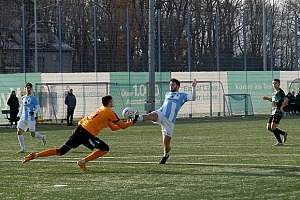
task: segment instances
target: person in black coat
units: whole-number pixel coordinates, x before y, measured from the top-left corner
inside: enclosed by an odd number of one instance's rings
[[[7,104],[10,108],[10,122],[12,126],[14,122],[15,124],[16,126],[17,124],[17,115],[19,111],[19,106],[20,108],[18,97],[17,99],[16,92],[14,91],[12,91],[10,97],[7,102]]]
[[[73,93],[73,89],[70,89],[66,97],[65,98],[65,103],[67,106],[67,125],[70,126],[74,126],[73,121],[73,116],[76,105],[76,98],[74,94]]]

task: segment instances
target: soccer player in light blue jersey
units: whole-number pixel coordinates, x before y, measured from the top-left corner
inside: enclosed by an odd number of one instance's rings
[[[40,107],[37,99],[32,93],[32,84],[28,82],[28,83],[25,84],[24,89],[26,93],[26,95],[22,96],[21,101],[21,105],[20,110],[17,116],[17,119],[20,120],[17,126],[17,131],[18,139],[21,149],[18,153],[22,153],[26,152],[25,143],[24,139],[23,134],[24,133],[29,129],[31,137],[37,138],[41,139],[43,146],[44,144],[45,146],[46,142],[45,136],[40,134],[41,133],[36,132],[35,119],[35,114],[39,112]]]
[[[190,101],[196,101],[196,91],[195,86],[196,88],[197,82],[195,78],[191,85],[192,87],[192,94],[188,94],[183,92],[179,92],[180,83],[176,78],[171,78],[169,86],[171,91],[166,93],[164,103],[159,109],[148,114],[142,115],[139,116],[138,121],[153,121],[153,122],[161,125],[161,129],[163,138],[163,144],[164,154],[162,158],[158,164],[165,164],[169,157],[169,153],[171,149],[170,144],[174,129],[174,126],[178,112],[185,102]]]

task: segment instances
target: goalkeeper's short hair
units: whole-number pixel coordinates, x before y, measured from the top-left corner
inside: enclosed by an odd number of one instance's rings
[[[113,97],[109,95],[107,96],[102,97],[102,102],[103,106],[107,106],[109,103],[113,98]]]

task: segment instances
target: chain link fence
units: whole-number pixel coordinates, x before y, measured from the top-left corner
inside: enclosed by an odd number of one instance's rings
[[[148,71],[148,2],[122,2],[114,1],[110,3],[105,1],[46,1],[38,0],[36,6],[32,0],[25,0],[20,3],[13,1],[0,1],[2,10],[0,16],[0,73],[19,73],[40,72],[45,73],[84,72]],[[266,32],[263,36],[263,20],[261,4],[257,4],[253,7],[247,4],[242,5],[236,1],[217,4],[215,8],[205,9],[202,1],[193,2],[187,1],[179,5],[179,1],[169,1],[163,2],[157,1],[155,13],[155,37],[156,67],[155,71],[241,71],[248,70],[252,71],[269,70],[299,70],[298,63],[298,13],[285,10],[281,7],[267,4],[265,18]],[[264,54],[266,56],[267,66],[264,70]],[[266,46],[266,53],[262,52]]]

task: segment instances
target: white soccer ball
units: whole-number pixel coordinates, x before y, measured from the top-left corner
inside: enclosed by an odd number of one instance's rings
[[[125,109],[124,107],[122,114],[123,116],[126,120],[133,119],[135,111],[132,107],[126,107]]]

